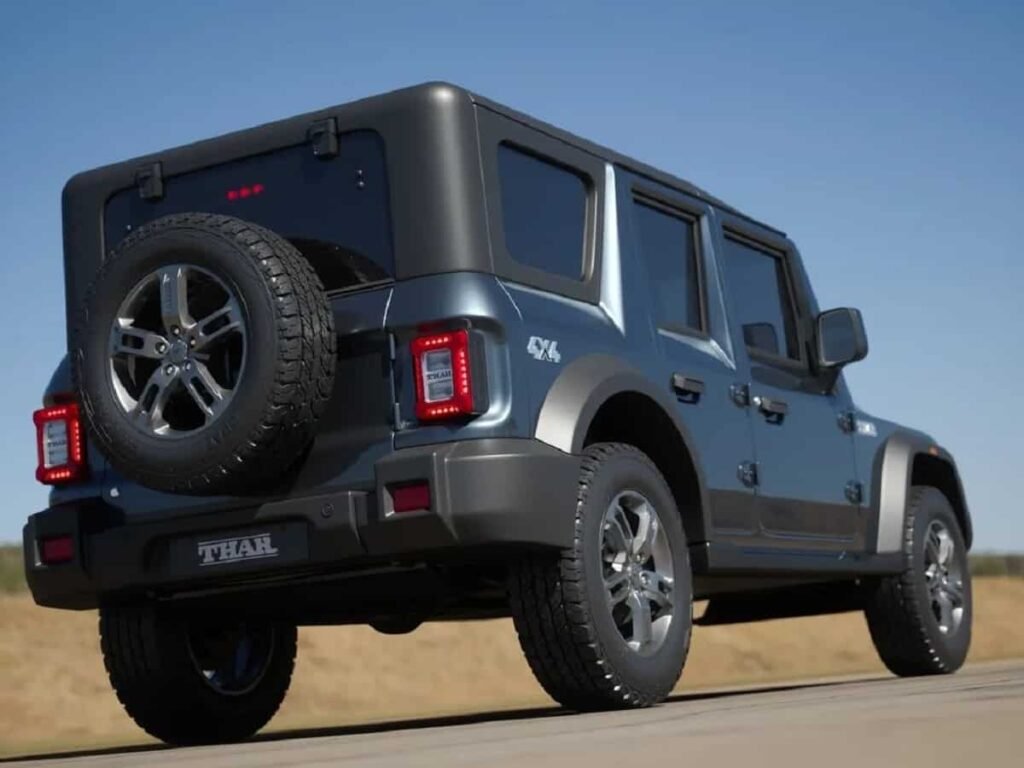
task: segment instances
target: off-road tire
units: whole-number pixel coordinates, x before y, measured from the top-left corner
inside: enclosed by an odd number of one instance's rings
[[[195,667],[187,641],[188,623],[184,619],[165,614],[148,605],[101,608],[99,622],[102,654],[110,681],[119,700],[135,723],[153,737],[170,744],[187,745],[231,742],[251,737],[275,715],[287,692],[294,667],[297,645],[297,633],[294,625],[274,624],[274,649],[264,673],[252,691],[228,696],[213,689]]]
[[[882,661],[890,671],[899,676],[915,676],[952,673],[961,667],[967,655],[971,639],[972,603],[970,574],[966,561],[966,549],[961,529],[949,500],[936,488],[915,485],[910,490],[903,536],[904,572],[883,578],[867,586],[865,612],[871,637]],[[932,520],[940,520],[952,535],[958,555],[963,558],[963,616],[959,626],[953,634],[943,634],[932,610],[924,573],[925,536]]]
[[[185,213],[159,218],[128,235],[109,256],[91,286],[72,337],[72,370],[90,435],[117,470],[130,479],[162,491],[193,494],[260,493],[277,484],[307,449],[333,389],[336,343],[333,316],[320,281],[311,266],[289,242],[265,228],[230,217],[200,213]],[[109,379],[108,344],[117,309],[134,285],[153,269],[182,262],[207,270],[239,293],[248,334],[246,360],[238,390],[217,421],[191,435],[169,440],[147,435],[130,424],[122,407],[116,402]]]
[[[551,697],[569,709],[585,711],[647,707],[663,701],[680,677],[688,651],[692,627],[692,581],[685,535],[672,491],[653,462],[637,448],[626,444],[600,443],[588,447],[583,457],[574,523],[574,545],[559,552],[531,554],[512,566],[510,576],[510,608],[523,652],[538,682]],[[665,640],[652,657],[642,657],[629,648],[617,630],[607,606],[601,569],[599,537],[604,511],[616,493],[626,489],[639,490],[655,505],[670,542],[675,575],[675,612]]]

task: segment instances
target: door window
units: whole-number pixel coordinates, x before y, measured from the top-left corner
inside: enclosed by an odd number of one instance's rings
[[[727,236],[725,240],[724,266],[727,291],[730,296],[732,315],[740,325],[746,346],[752,353],[784,358],[795,361],[801,360],[801,355],[793,302],[790,293],[783,258],[775,253]]]
[[[653,206],[641,200],[634,200],[633,218],[636,228],[641,256],[646,265],[650,281],[650,294],[654,302],[653,310],[659,326],[671,330],[702,330],[699,275],[698,270],[696,220]]]

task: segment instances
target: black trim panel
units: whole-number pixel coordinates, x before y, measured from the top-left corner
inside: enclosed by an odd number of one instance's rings
[[[695,574],[722,575],[765,573],[815,576],[847,574],[852,575],[892,574],[903,572],[903,556],[899,553],[888,555],[867,554],[842,550],[823,551],[782,550],[765,545],[740,546],[724,542],[707,542],[690,545],[690,555]]]

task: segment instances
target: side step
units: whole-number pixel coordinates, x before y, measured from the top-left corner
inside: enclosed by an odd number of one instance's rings
[[[721,595],[711,597],[703,614],[695,623],[700,626],[708,626],[761,621],[775,619],[832,614],[861,610],[863,606],[863,588],[859,582],[845,582],[839,582],[803,585],[733,594]]]

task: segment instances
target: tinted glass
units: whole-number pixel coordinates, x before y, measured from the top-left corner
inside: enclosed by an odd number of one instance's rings
[[[702,326],[700,308],[695,222],[640,202],[634,201],[634,216],[641,255],[646,265],[651,282],[650,293],[654,301],[654,312],[659,325],[666,328],[683,328],[700,330]]]
[[[107,243],[117,244],[128,230],[165,215],[190,211],[201,211],[229,215],[267,227],[292,242],[310,260],[328,289],[341,288],[386,280],[395,274],[383,140],[373,131],[357,131],[339,136],[339,155],[325,161],[314,156],[309,143],[165,178],[165,197],[154,201],[142,200],[134,187],[112,197],[106,208],[105,222]]]
[[[506,247],[513,259],[522,264],[574,279],[582,278],[587,197],[587,186],[581,177],[566,169],[503,144],[499,146],[498,157],[503,223]]]
[[[740,325],[748,348],[796,360],[800,358],[793,307],[789,298],[782,259],[772,254],[726,237],[724,262],[727,290],[730,295],[733,317]]]

